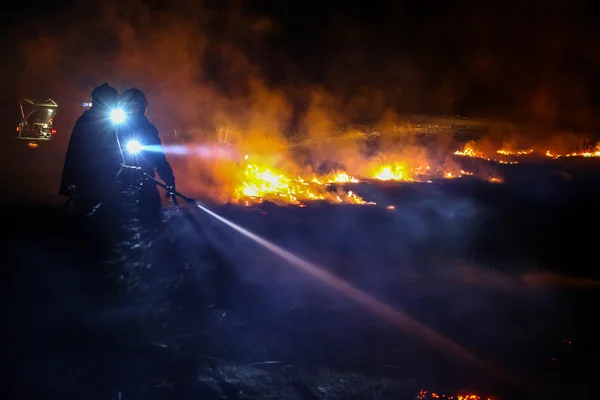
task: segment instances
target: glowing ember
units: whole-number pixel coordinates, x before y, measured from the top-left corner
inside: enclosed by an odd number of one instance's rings
[[[493,158],[488,156],[483,152],[476,149],[475,143],[472,141],[467,143],[463,149],[455,152],[454,155],[474,158],[478,158],[503,164],[516,164],[519,162],[513,161],[509,161]],[[545,156],[554,159],[566,157],[584,157],[588,158],[595,157],[600,157],[600,144],[595,147],[596,148],[585,151],[577,151],[563,154],[548,150],[544,153]],[[501,149],[495,152],[496,154],[509,157],[515,157],[531,155],[535,153],[534,149],[513,150]]]
[[[593,157],[600,157],[600,145],[598,145],[593,151],[575,152],[570,153],[566,154],[555,154],[553,153],[549,150],[547,150],[545,154],[546,156],[551,158],[556,159],[564,157],[584,157],[588,158]]]
[[[460,178],[464,176],[472,176],[473,174],[472,172],[464,171],[465,170],[460,170],[459,173],[447,172],[444,175],[445,178],[448,179]]]
[[[453,395],[439,394],[435,392],[430,392],[426,390],[420,390],[417,396],[418,400],[440,399],[453,400],[495,400],[490,397],[483,397],[479,395],[472,393],[468,393]]]
[[[496,151],[496,153],[499,154],[507,156],[519,156],[532,154],[535,151],[532,149],[513,151],[502,149]]]
[[[515,161],[509,161],[487,157],[482,151],[476,150],[475,144],[472,140],[464,146],[463,150],[456,151],[452,154],[459,156],[474,158],[477,158],[502,164],[519,164]],[[499,150],[495,153],[508,156],[509,155],[524,155],[529,153],[518,154],[518,152],[513,154],[505,150]]]

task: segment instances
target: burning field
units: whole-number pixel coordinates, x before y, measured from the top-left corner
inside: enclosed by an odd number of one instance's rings
[[[519,162],[518,159],[526,156],[535,157],[546,157],[550,159],[556,159],[570,157],[582,157],[586,158],[595,157],[600,157],[600,144],[595,145],[586,149],[573,151],[566,153],[562,153],[547,149],[541,150],[532,148],[520,149],[501,148],[491,153],[486,152],[478,149],[477,143],[473,141],[466,144],[462,150],[458,150],[453,154],[460,156],[484,159],[488,161],[492,161],[504,164],[515,164]]]
[[[183,172],[183,188],[206,197],[217,204],[230,203],[246,206],[256,205],[265,201],[302,207],[315,202],[377,206],[376,200],[361,197],[355,189],[359,186],[398,183],[437,183],[458,179],[465,179],[498,184],[505,182],[507,167],[519,164],[542,164],[557,160],[595,158],[600,157],[600,146],[579,139],[568,144],[551,142],[519,147],[515,143],[494,141],[486,138],[461,142],[456,131],[446,128],[425,138],[423,134],[428,129],[421,127],[410,132],[375,134],[369,131],[351,130],[326,139],[276,140],[256,135],[246,138],[241,133],[237,139],[233,129],[223,128],[228,134],[219,134],[217,142],[208,140],[201,145],[166,145],[165,148]]]

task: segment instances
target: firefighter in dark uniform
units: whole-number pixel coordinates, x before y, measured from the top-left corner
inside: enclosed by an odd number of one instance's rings
[[[171,167],[164,153],[158,131],[146,116],[149,103],[144,93],[138,89],[131,88],[121,94],[119,104],[127,112],[127,118],[120,132],[119,138],[124,154],[125,164],[141,168],[141,172],[145,173],[154,178],[158,174],[168,187],[169,192],[175,191],[175,178]],[[148,221],[160,221],[162,208],[162,202],[156,185],[151,180],[143,181],[139,190],[139,216]],[[141,151],[133,153],[127,151],[127,146],[134,141],[140,144]]]
[[[88,215],[104,202],[111,189],[111,185],[119,171],[122,160],[122,156],[118,145],[116,127],[110,118],[111,111],[117,106],[118,98],[118,91],[106,83],[92,90],[92,106],[81,115],[74,126],[69,142],[65,159],[59,193],[69,198],[77,211],[83,215]]]

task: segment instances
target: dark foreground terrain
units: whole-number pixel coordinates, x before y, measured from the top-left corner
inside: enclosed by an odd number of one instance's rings
[[[3,321],[6,398],[121,399],[410,399],[471,394],[498,399],[595,399],[600,330],[597,323],[600,277],[596,228],[600,223],[600,175],[593,159],[562,163],[504,166],[505,184],[491,184],[464,179],[434,184],[359,184],[354,189],[365,198],[376,200],[377,206],[338,206],[315,204],[302,208],[269,205],[249,209],[227,206],[212,208],[215,212],[340,278],[342,282],[304,265],[299,268],[197,208],[166,209],[164,230],[153,233],[132,229],[121,240],[108,234],[92,234],[60,206],[12,204],[4,205]],[[365,299],[364,293],[381,302]]]

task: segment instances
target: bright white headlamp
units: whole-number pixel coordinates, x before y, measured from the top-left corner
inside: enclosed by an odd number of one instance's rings
[[[141,143],[139,141],[135,140],[131,140],[126,144],[126,148],[127,152],[131,154],[135,154],[139,153],[142,149],[143,147]]]
[[[125,113],[122,109],[118,108],[117,109],[113,109],[110,113],[110,118],[113,123],[119,124],[125,121],[126,117]]]

